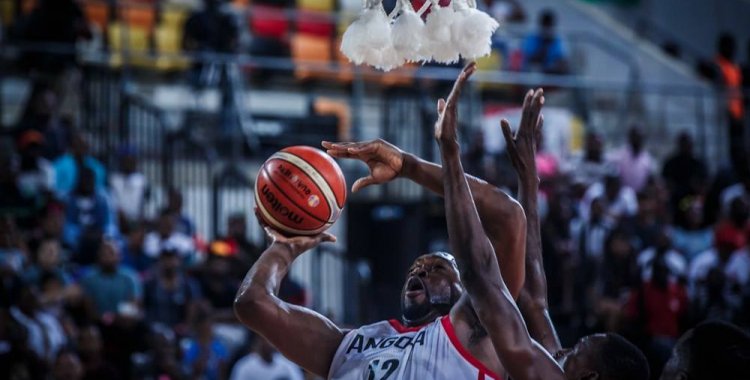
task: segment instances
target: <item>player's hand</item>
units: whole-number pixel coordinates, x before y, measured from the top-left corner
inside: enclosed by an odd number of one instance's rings
[[[387,183],[400,175],[403,167],[403,158],[404,152],[394,145],[381,139],[364,142],[340,142],[336,143],[325,141],[322,142],[322,146],[326,149],[328,154],[334,157],[341,158],[356,159],[365,163],[368,167],[370,172],[368,176],[363,177],[356,180],[352,187],[352,192],[356,192],[370,185]]]
[[[265,226],[264,229],[272,244],[278,244],[283,245],[289,248],[294,258],[311,249],[316,247],[323,242],[336,242],[336,237],[329,233],[324,233],[313,236],[297,236],[289,237],[284,235],[270,227]]]
[[[521,181],[538,181],[538,177],[535,159],[536,152],[541,136],[541,132],[543,124],[543,117],[540,112],[545,100],[542,88],[540,88],[535,91],[531,90],[526,94],[523,105],[522,115],[519,127],[514,136],[509,123],[506,119],[501,120],[501,127],[507,146],[507,150],[513,165]]]
[[[438,119],[435,125],[435,137],[443,150],[448,149],[458,149],[457,125],[457,109],[461,92],[466,82],[476,70],[476,62],[471,62],[464,67],[454,84],[453,88],[446,101],[442,98],[438,100]]]

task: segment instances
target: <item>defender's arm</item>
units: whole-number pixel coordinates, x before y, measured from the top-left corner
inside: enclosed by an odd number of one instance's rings
[[[461,262],[461,277],[472,305],[483,326],[489,335],[498,356],[511,377],[515,379],[564,379],[562,370],[548,354],[537,346],[529,336],[520,313],[503,279],[494,250],[485,234],[460,161],[460,151],[456,129],[456,101],[462,85],[474,71],[475,65],[470,63],[461,74],[449,96],[447,105],[441,98],[438,107],[441,116],[436,124],[435,134],[440,147],[443,164],[443,186],[445,193],[446,216],[451,247]],[[514,221],[525,227],[524,214],[520,210]]]
[[[517,302],[532,337],[544,347],[549,353],[554,354],[561,350],[561,345],[548,311],[547,285],[543,262],[541,236],[537,202],[539,181],[535,160],[536,147],[540,139],[543,119],[540,113],[544,102],[543,91],[539,89],[534,92],[530,91],[526,94],[520,126],[514,138],[509,124],[505,119],[501,123],[506,142],[507,150],[518,176],[519,190],[519,199],[526,216],[526,246],[525,283]]]

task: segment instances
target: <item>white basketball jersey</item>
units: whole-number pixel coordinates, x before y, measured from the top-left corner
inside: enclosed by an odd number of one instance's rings
[[[449,316],[445,316],[427,325],[412,328],[406,327],[396,320],[382,321],[353,330],[347,334],[338,348],[330,367],[328,379],[333,380],[422,380],[426,379],[437,380],[502,380],[490,371],[475,358],[459,343]]]

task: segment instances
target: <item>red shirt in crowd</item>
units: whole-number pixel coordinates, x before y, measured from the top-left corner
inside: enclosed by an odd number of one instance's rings
[[[641,291],[632,293],[626,308],[627,317],[635,319],[639,316],[644,316],[646,325],[647,333],[652,336],[659,336],[677,338],[680,336],[680,320],[687,311],[688,301],[687,291],[685,287],[677,283],[670,283],[666,289],[661,289],[649,281],[643,284]]]

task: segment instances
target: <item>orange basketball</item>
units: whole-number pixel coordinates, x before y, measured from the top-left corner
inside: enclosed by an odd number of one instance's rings
[[[326,230],[339,218],[346,199],[346,184],[342,171],[336,162],[321,150],[306,146],[291,146],[274,154],[262,165],[255,182],[255,200],[259,215],[266,224],[289,235],[316,235]]]

